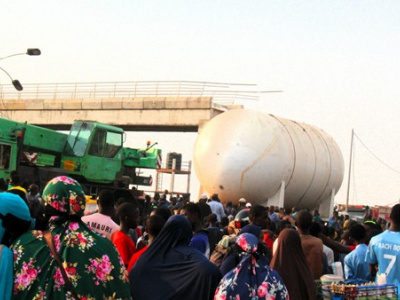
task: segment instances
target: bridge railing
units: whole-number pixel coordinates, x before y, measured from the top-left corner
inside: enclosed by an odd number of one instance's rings
[[[212,97],[214,103],[221,104],[232,104],[237,100],[258,100],[258,93],[263,93],[263,91],[254,91],[248,89],[257,85],[253,84],[240,84],[188,81],[138,81],[134,82],[98,82],[76,83],[49,83],[27,84],[23,85],[24,90],[19,92],[11,85],[0,85],[0,99],[65,99],[88,98],[104,98],[151,97]]]

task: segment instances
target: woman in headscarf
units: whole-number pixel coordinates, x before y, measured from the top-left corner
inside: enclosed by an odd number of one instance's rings
[[[288,292],[281,278],[277,272],[271,269],[263,263],[258,262],[259,257],[257,251],[259,240],[256,236],[250,233],[243,233],[236,238],[236,243],[241,250],[242,259],[238,266],[226,274],[219,284],[215,294],[214,300],[233,300],[274,299],[276,300],[289,299]]]
[[[183,215],[175,215],[170,217],[157,237],[144,254],[139,259],[129,274],[132,298],[135,300],[189,300],[203,300],[212,299],[216,288],[221,278],[220,270],[213,264],[200,251],[188,246],[192,237],[192,229],[188,220]]]
[[[0,195],[0,299],[11,299],[11,297],[13,286],[13,253],[8,247],[12,241],[20,235],[28,230],[30,226],[31,220],[29,209],[26,203],[18,195],[6,192],[1,192]]]
[[[258,258],[258,264],[269,265],[271,256],[270,250],[266,247],[262,240],[262,228],[256,225],[248,224],[242,228],[239,234],[249,233],[259,238],[259,242],[257,248],[257,252],[256,254]],[[232,270],[240,263],[241,259],[240,255],[243,251],[240,246],[234,243],[230,249],[226,257],[222,261],[220,266],[220,270],[224,276],[226,274]]]
[[[75,180],[64,175],[53,179],[47,184],[43,192],[43,198],[46,209],[46,214],[50,216],[48,232],[32,231],[23,235],[12,244],[15,259],[14,264],[14,299],[130,299],[129,286],[127,278],[127,274],[117,251],[110,241],[91,230],[81,220],[85,207],[85,198],[81,185]]]
[[[309,268],[304,254],[302,249],[300,237],[297,231],[293,229],[285,228],[280,233],[277,240],[270,265],[270,267],[278,272],[282,278],[288,290],[289,294],[291,300],[302,300],[306,299],[308,300],[317,299],[317,290],[313,275]]]

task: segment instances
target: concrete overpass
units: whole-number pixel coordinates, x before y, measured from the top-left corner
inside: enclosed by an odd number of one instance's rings
[[[12,86],[0,86],[0,116],[22,122],[27,120],[28,123],[60,130],[67,130],[74,120],[94,120],[121,127],[126,130],[143,131],[198,131],[198,127],[215,116],[229,109],[242,107],[233,105],[236,99],[252,97],[244,92],[232,90],[232,86],[228,84],[203,82],[175,81],[171,82],[131,82],[109,83],[37,84],[24,84],[24,90],[20,92],[15,91]]]

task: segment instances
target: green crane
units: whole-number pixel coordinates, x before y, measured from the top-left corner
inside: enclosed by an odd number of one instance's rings
[[[125,134],[122,128],[117,127],[97,122],[87,121],[75,121],[68,134],[41,127],[0,118],[0,178],[9,178],[12,171],[16,171],[21,178],[38,184],[43,187],[49,179],[61,175],[66,175],[77,179],[83,186],[87,195],[96,195],[103,189],[114,189],[118,197],[130,197],[138,193],[136,186],[141,185],[147,185],[151,184],[151,178],[137,175],[137,169],[156,169],[160,167],[161,161],[161,150],[154,148],[156,143],[140,149],[135,149],[123,147]]]

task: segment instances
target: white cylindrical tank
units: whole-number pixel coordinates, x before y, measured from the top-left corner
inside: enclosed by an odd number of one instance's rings
[[[248,201],[255,204],[270,205],[270,204],[283,206],[314,209],[319,207],[329,200],[339,189],[343,180],[344,170],[343,158],[340,150],[335,141],[323,131],[312,126],[254,111],[238,109],[225,112],[212,119],[201,128],[195,144],[193,161],[196,174],[204,191],[210,194],[217,193],[223,203],[230,201],[237,203],[238,199],[244,197]]]

